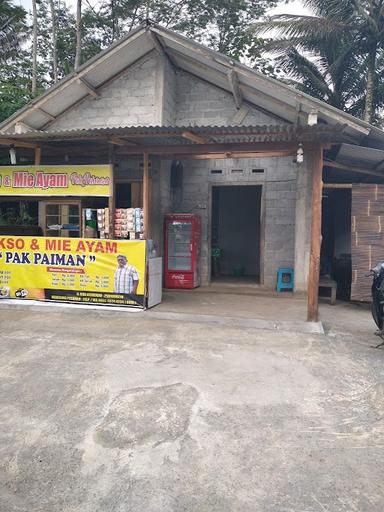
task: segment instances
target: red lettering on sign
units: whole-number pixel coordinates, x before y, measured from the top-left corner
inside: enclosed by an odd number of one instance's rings
[[[104,253],[111,254],[117,254],[117,242],[101,241],[79,240],[76,247],[76,252]]]
[[[76,252],[85,252],[86,250],[85,245],[83,241],[79,241],[77,245]]]
[[[47,272],[53,273],[57,272],[58,273],[62,273],[81,274],[85,274],[85,270],[82,268],[78,268],[58,267],[47,267]]]
[[[111,242],[107,241],[105,244],[106,251],[104,252],[108,253],[115,254],[117,253],[117,243],[115,242]]]
[[[53,240],[46,239],[45,244],[45,246],[46,250],[59,251],[65,251],[70,252],[71,250],[71,243],[70,239],[51,239]]]

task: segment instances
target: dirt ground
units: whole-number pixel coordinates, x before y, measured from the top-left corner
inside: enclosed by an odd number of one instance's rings
[[[384,350],[371,348],[377,342],[369,310],[344,303],[332,307],[324,303],[320,308],[326,334],[317,334],[250,328],[247,322],[230,325],[222,320],[200,322],[198,316],[169,320],[146,313],[23,307],[0,309],[0,512],[181,512],[365,512],[381,512],[384,508],[384,386]]]

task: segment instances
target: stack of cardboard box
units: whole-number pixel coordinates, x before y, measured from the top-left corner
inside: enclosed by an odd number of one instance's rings
[[[143,238],[143,214],[141,208],[130,208],[126,209],[116,209],[115,212],[115,224],[114,222],[115,236],[117,238],[127,238],[132,239]]]
[[[110,232],[109,226],[110,222],[109,211],[108,207],[103,209],[98,209],[97,212],[97,221],[98,229],[100,234],[100,238],[109,238],[109,230]]]

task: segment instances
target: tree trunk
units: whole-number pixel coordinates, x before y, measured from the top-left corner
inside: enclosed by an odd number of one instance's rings
[[[115,9],[115,4],[114,0],[111,0],[111,8],[112,26],[112,42],[114,42],[116,37],[116,28]]]
[[[81,51],[82,29],[81,5],[82,4],[81,0],[77,0],[76,23],[76,45],[75,64],[74,66],[76,71],[81,64]]]
[[[32,54],[32,83],[31,88],[32,96],[36,96],[37,88],[37,13],[36,0],[32,0],[33,22],[33,31]]]
[[[367,72],[366,95],[365,103],[364,116],[363,117],[364,121],[371,123],[373,119],[374,111],[374,97],[375,83],[376,61],[376,47],[368,53]]]
[[[49,0],[49,4],[51,12],[51,22],[52,26],[51,33],[52,40],[51,42],[52,46],[52,50],[53,78],[55,84],[58,80],[58,69],[57,46],[57,41],[56,20],[56,16],[55,9],[54,0]]]

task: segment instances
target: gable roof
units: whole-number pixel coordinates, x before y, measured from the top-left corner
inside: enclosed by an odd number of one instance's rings
[[[175,66],[233,94],[242,98],[248,103],[273,114],[290,123],[295,123],[299,116],[306,125],[308,113],[316,110],[319,121],[331,125],[346,124],[345,133],[357,143],[380,148],[384,147],[384,132],[367,123],[287,85],[239,63],[192,40],[149,21],[146,22],[85,63],[74,72],[66,77],[0,124],[0,133],[8,133],[17,122],[25,123],[27,129],[44,130],[44,126],[81,101],[90,94],[96,96],[98,88],[117,77],[130,66],[154,50],[163,55]]]

